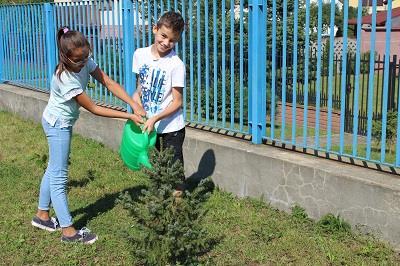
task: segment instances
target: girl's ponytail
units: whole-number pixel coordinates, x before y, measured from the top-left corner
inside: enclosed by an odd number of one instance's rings
[[[57,45],[59,49],[60,47],[60,41],[61,37],[69,31],[70,31],[68,27],[62,27],[58,30],[57,35]]]
[[[57,35],[57,45],[59,57],[59,62],[57,66],[56,67],[55,72],[59,80],[61,81],[60,77],[63,71],[67,70],[66,65],[67,61],[66,63],[63,59],[67,56],[62,53],[64,52],[61,45],[61,40],[64,34],[66,34],[69,30],[69,28],[67,27],[62,27],[58,30]]]

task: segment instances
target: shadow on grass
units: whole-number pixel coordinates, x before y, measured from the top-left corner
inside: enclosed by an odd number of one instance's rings
[[[80,214],[84,214],[79,220],[75,221],[74,225],[77,229],[87,225],[89,221],[106,212],[112,209],[116,206],[116,201],[118,197],[122,194],[127,193],[131,196],[134,201],[141,195],[141,191],[146,187],[141,185],[140,185],[134,187],[106,195],[95,202],[83,208],[78,209],[71,212],[71,215],[74,217]]]
[[[72,180],[68,181],[68,186],[69,188],[74,187],[83,187],[87,185],[89,183],[93,181],[96,177],[96,171],[90,169],[86,172],[86,176],[79,180]]]
[[[204,204],[208,199],[208,198],[215,188],[215,185],[211,178],[215,170],[216,163],[216,159],[214,151],[212,149],[208,149],[202,156],[199,163],[197,171],[193,173],[193,174],[186,178],[185,182],[185,186],[188,191],[192,193],[200,186],[201,187],[200,191],[197,191],[198,195],[196,196],[198,199],[200,204]],[[197,256],[201,257],[212,251],[217,245],[223,241],[224,236],[219,236],[213,235],[208,239],[207,244],[204,248]]]
[[[92,181],[88,179],[81,179],[79,180],[70,180],[68,183],[68,188],[75,187],[75,188],[79,187],[82,188],[80,187],[84,187],[90,182]]]

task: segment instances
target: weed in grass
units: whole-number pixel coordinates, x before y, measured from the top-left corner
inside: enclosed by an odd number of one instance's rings
[[[251,229],[250,236],[250,238],[254,241],[267,243],[272,241],[275,239],[281,238],[283,234],[275,228],[268,228],[268,226],[263,226],[265,227],[259,227]]]
[[[374,253],[375,249],[374,245],[369,241],[367,241],[366,245],[365,245],[361,248],[357,254],[363,256],[369,257],[370,256]]]
[[[46,170],[48,157],[47,154],[43,154],[41,155],[37,153],[35,153],[31,156],[30,160],[34,161],[38,167],[40,167],[44,171]]]
[[[296,204],[291,209],[291,216],[297,221],[304,222],[309,221],[308,215],[307,214],[304,208],[303,208]]]
[[[331,249],[329,241],[327,241],[321,236],[317,236],[316,238],[316,242],[317,242],[319,247],[322,251],[324,253],[329,265],[331,265],[336,264],[337,260],[337,256],[333,250]]]
[[[255,210],[260,210],[265,209],[268,204],[263,200],[264,196],[263,194],[262,196],[257,199],[253,198],[247,198],[248,201]]]
[[[340,215],[335,216],[332,214],[327,214],[320,219],[317,224],[318,228],[320,228],[323,232],[335,234],[336,233],[344,233],[346,234],[350,232],[351,227],[344,219],[340,217]]]
[[[335,263],[336,259],[336,256],[332,253],[328,251],[327,253],[327,257],[330,264],[331,264]]]

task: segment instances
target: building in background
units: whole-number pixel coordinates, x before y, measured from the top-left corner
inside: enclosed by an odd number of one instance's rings
[[[376,53],[382,56],[385,54],[386,40],[387,11],[382,11],[377,13],[376,18],[376,36],[374,40],[375,44],[375,49]],[[391,27],[390,46],[390,55],[400,55],[400,7],[392,9]],[[362,44],[361,48],[361,52],[365,53],[370,51],[371,43],[372,15],[362,16],[362,23],[361,40]],[[353,19],[349,20],[349,26],[353,25],[355,29],[354,31],[356,34],[357,21],[356,17]]]

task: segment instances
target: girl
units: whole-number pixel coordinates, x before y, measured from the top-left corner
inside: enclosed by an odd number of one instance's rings
[[[57,32],[57,41],[59,52],[59,63],[56,68],[51,81],[50,99],[43,113],[42,124],[49,144],[49,162],[41,183],[38,208],[36,215],[31,222],[33,226],[49,231],[54,231],[61,227],[62,231],[61,242],[79,242],[87,244],[92,244],[97,240],[97,236],[85,228],[78,230],[74,228],[68,205],[66,192],[68,168],[68,162],[73,125],[79,116],[79,106],[83,107],[92,113],[100,116],[130,119],[137,124],[143,123],[142,118],[145,114],[143,108],[133,101],[119,84],[114,81],[103,72],[91,58],[91,51],[89,43],[82,33],[64,27]],[[116,96],[130,105],[134,111],[134,114],[114,110],[98,106],[88,97],[85,91],[89,78],[89,74],[110,90]],[[55,218],[49,216],[50,202],[57,216],[59,224]]]

